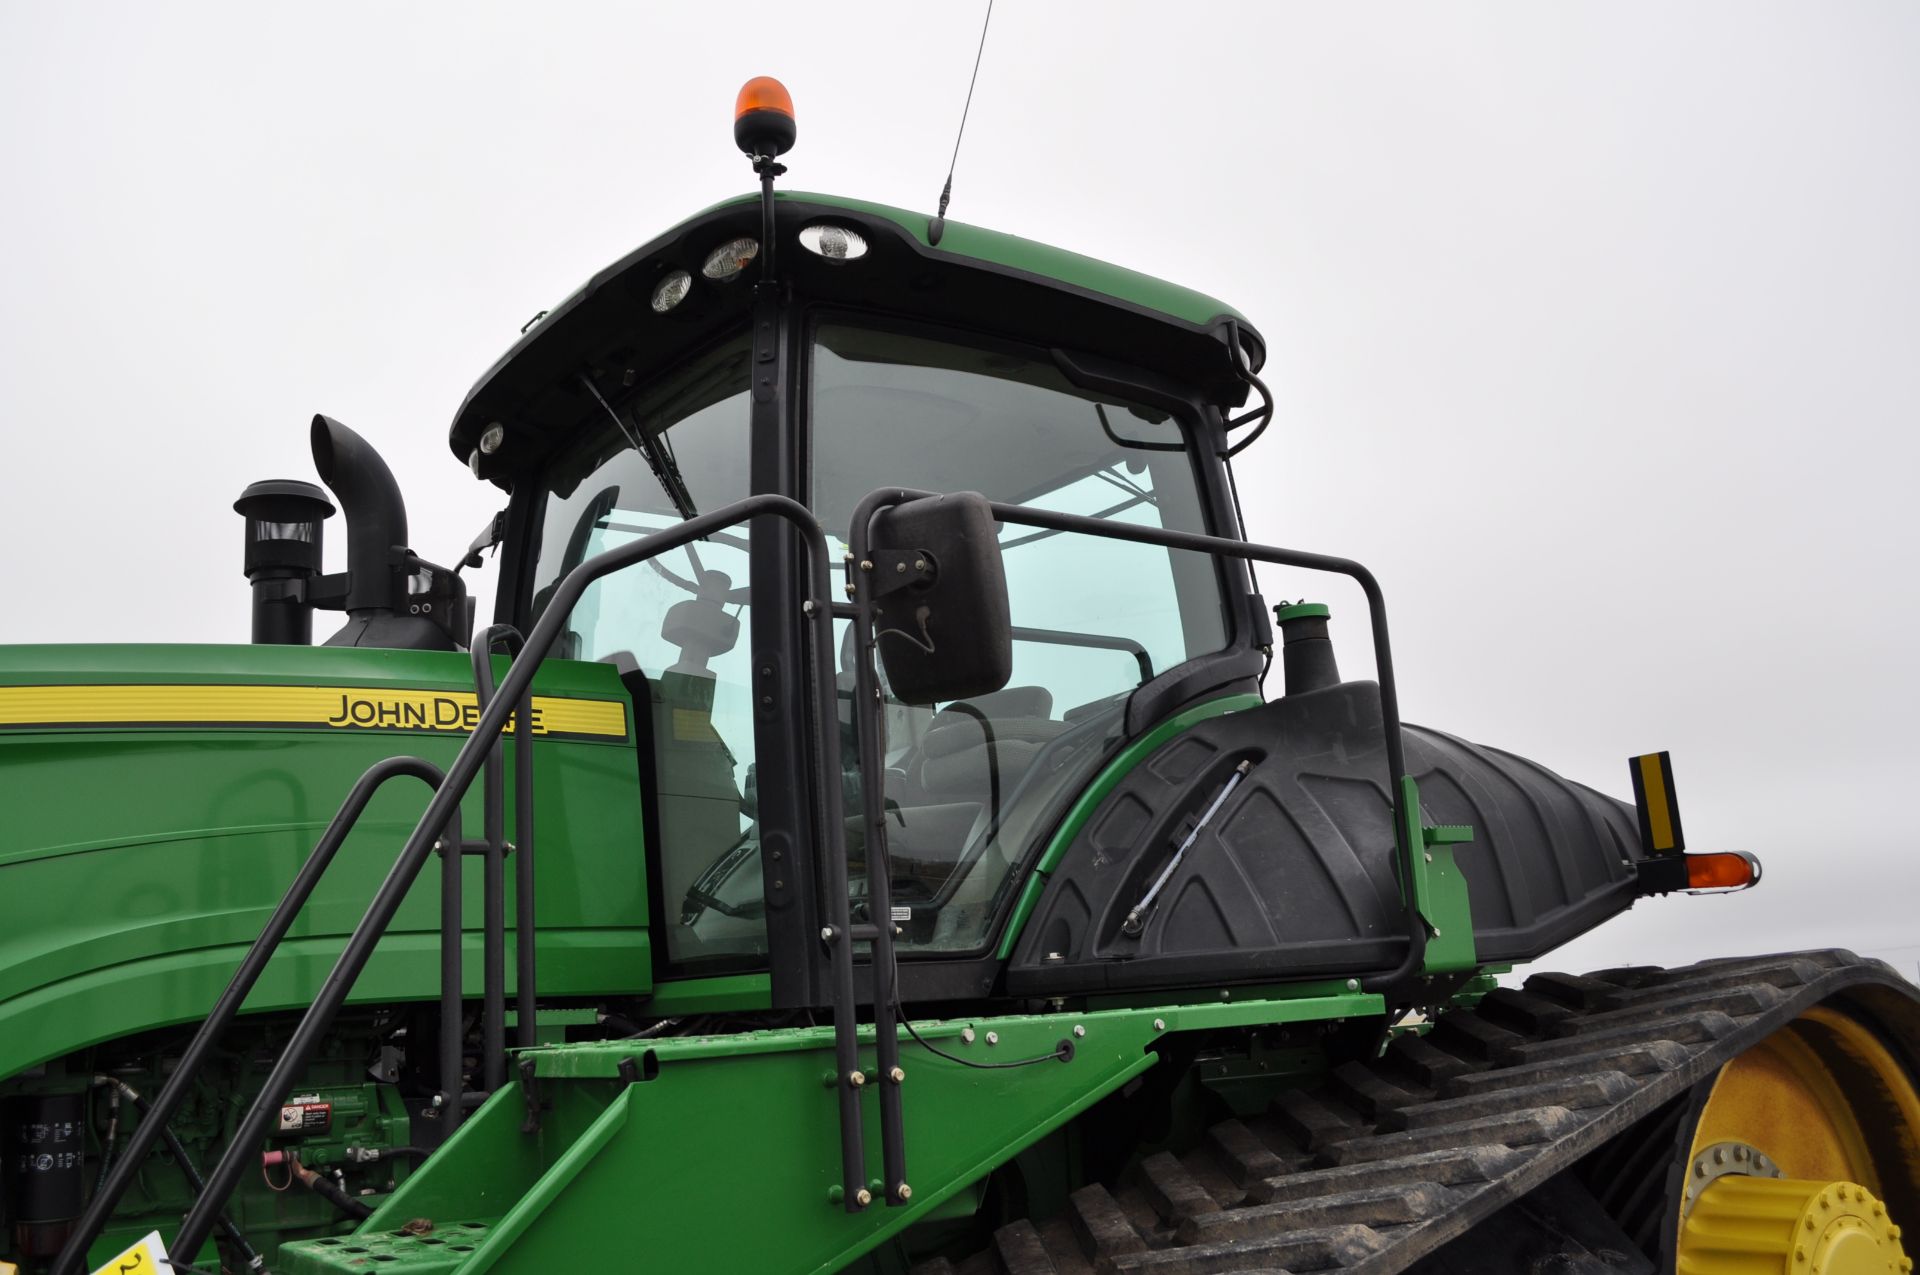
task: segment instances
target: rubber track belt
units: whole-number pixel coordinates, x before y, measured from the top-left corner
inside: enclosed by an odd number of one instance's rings
[[[1705,962],[1669,970],[1639,967],[1581,976],[1535,973],[1520,990],[1497,988],[1473,1010],[1449,1012],[1425,1036],[1400,1036],[1380,1060],[1340,1064],[1320,1088],[1284,1093],[1263,1116],[1223,1121],[1191,1153],[1148,1155],[1117,1192],[1097,1184],[1079,1188],[1062,1214],[1039,1225],[1019,1220],[996,1231],[991,1249],[955,1265],[942,1258],[914,1267],[914,1275],[1073,1275],[1078,1272],[1207,1275],[1333,1271],[1378,1275],[1400,1272],[1626,1130],[1813,1005],[1846,989],[1879,984],[1914,998],[1914,989],[1887,966],[1840,950]]]

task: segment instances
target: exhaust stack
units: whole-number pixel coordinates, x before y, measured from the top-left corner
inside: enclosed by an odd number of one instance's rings
[[[403,498],[391,470],[371,445],[351,429],[324,415],[315,415],[311,428],[311,448],[315,468],[324,484],[339,498],[347,522],[348,562],[344,607],[351,620],[391,609],[395,576],[407,551],[408,528]]]
[[[454,572],[421,559],[407,547],[408,530],[404,502],[390,468],[370,444],[349,427],[323,415],[314,416],[311,428],[312,455],[318,475],[339,501],[347,523],[348,563],[345,573],[314,577],[303,585],[309,606],[346,611],[348,622],[323,645],[438,650],[459,649],[465,646],[471,626],[471,605],[462,582]],[[315,540],[314,563],[317,571],[319,548]]]

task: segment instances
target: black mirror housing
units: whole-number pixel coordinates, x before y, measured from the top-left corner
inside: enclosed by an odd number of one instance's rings
[[[910,705],[948,702],[989,693],[1006,687],[1012,672],[1010,605],[996,525],[988,500],[978,493],[963,492],[911,500],[882,510],[872,521],[870,548],[877,575],[872,594],[877,651],[894,697]],[[907,579],[896,588],[887,576],[895,572]]]

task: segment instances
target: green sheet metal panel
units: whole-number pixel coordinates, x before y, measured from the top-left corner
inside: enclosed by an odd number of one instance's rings
[[[497,1095],[351,1236],[284,1246],[280,1268],[292,1275],[368,1269],[513,1273],[625,1268],[806,1273],[836,1271],[910,1225],[1158,1061],[1157,1041],[1183,1033],[1377,1016],[1385,1009],[1378,995],[1333,992],[1324,996],[930,1022],[918,1025],[920,1035],[948,1054],[986,1064],[1043,1056],[1069,1041],[1072,1059],[987,1071],[936,1056],[908,1038],[902,1041],[909,1203],[849,1214],[835,1197],[841,1174],[831,1028],[782,1029],[717,1036],[581,1044],[535,1050],[536,1099],[546,1105],[538,1133],[521,1132],[529,1095],[520,1088]],[[876,1077],[863,1091],[868,1171],[877,1178],[881,1165]],[[873,1073],[872,1027],[862,1028],[861,1066]],[[400,1233],[416,1218],[432,1225],[424,1238]],[[618,1077],[628,1059],[636,1084]]]
[[[466,735],[457,723],[473,683],[468,657],[458,653],[264,646],[0,646],[0,935],[0,1076],[91,1043],[204,1015],[357,776],[379,758],[408,752],[446,766]],[[536,851],[541,994],[644,993],[651,985],[645,867],[631,707],[613,667],[554,660],[536,679]],[[250,1010],[295,1009],[308,1003],[426,803],[424,785],[396,779],[376,797],[247,1005]],[[352,996],[359,1003],[437,996],[438,872],[425,871]],[[478,993],[479,860],[466,865],[470,993]],[[467,836],[481,833],[478,784],[463,806]],[[538,737],[546,722],[581,730]]]

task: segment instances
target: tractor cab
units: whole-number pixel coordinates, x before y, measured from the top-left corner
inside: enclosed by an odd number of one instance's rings
[[[811,510],[844,556],[856,503],[878,488],[976,492],[1006,504],[1176,532],[1233,535],[1240,525],[1225,464],[1230,413],[1247,399],[1263,346],[1234,311],[1197,293],[1068,253],[961,224],[943,223],[935,243],[926,216],[842,198],[785,193],[708,208],[600,273],[534,326],[471,391],[450,432],[455,455],[510,493],[497,621],[531,628],[560,580],[590,557],[756,493],[788,495]],[[886,698],[885,795],[901,956],[983,988],[1023,863],[1103,761],[1126,739],[1197,700],[1254,689],[1270,634],[1245,567],[1186,550],[1000,523],[1014,659],[1003,690],[922,705]],[[807,598],[790,531],[765,517],[595,582],[574,609],[555,654],[618,665],[643,712],[646,802],[664,977],[767,967],[780,923],[768,913],[764,829],[806,825],[802,688],[781,672],[805,666],[799,644]],[[835,667],[847,744],[844,792],[858,914],[864,862],[850,706],[858,658],[847,598],[837,598]],[[881,645],[926,641],[907,627],[885,631]]]

